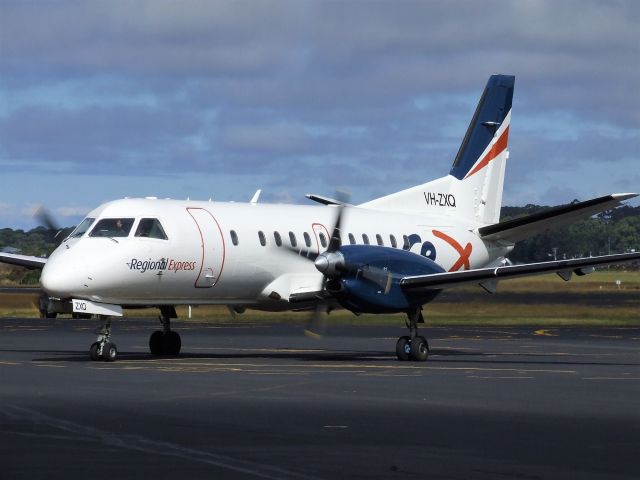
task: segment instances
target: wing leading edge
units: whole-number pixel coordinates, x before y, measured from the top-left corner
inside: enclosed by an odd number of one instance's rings
[[[570,279],[572,274],[583,275],[589,273],[597,266],[602,266],[640,261],[640,252],[620,254],[575,259],[495,267],[408,277],[404,277],[400,282],[401,287],[408,293],[418,294],[422,291],[438,290],[473,283],[479,284],[489,291],[495,290],[495,283],[500,280],[550,273],[556,273],[566,280]]]
[[[4,252],[0,252],[0,263],[4,263],[14,265],[22,266],[31,269],[42,269],[47,262],[47,258],[40,257],[6,253]]]

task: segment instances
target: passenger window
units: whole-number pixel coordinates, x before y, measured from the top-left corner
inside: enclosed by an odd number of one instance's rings
[[[325,233],[320,232],[319,235],[320,242],[322,247],[325,248],[327,247],[327,240],[325,235],[323,234]]]
[[[391,234],[390,237],[390,241],[391,245],[393,248],[397,248],[397,242],[395,236]]]
[[[296,247],[297,245],[297,241],[294,233],[290,231],[289,234],[290,243],[292,247]]]
[[[304,237],[305,244],[307,247],[311,247],[311,240],[310,235],[306,232],[305,231],[303,235]]]
[[[410,250],[410,244],[409,239],[407,235],[403,235],[403,250]]]
[[[107,237],[111,238],[118,237],[128,237],[135,219],[131,218],[109,218],[100,220],[92,230],[89,236],[94,237]]]
[[[368,235],[366,234],[362,234],[363,243],[366,245],[368,245],[370,244]]]
[[[144,218],[140,220],[134,236],[140,237],[160,239],[167,240],[167,237],[158,219],[152,218]]]
[[[383,240],[380,234],[376,234],[376,239],[377,243],[379,246],[383,246],[384,245]]]
[[[259,240],[262,247],[266,246],[266,239],[265,234],[261,231],[259,231],[258,234]]]
[[[274,231],[274,238],[275,242],[278,247],[282,246],[282,241],[281,236],[278,231]]]
[[[348,234],[349,242],[352,245],[354,245],[356,242],[354,235],[351,233]]]
[[[236,246],[240,243],[239,242],[237,234],[235,230],[231,230],[230,233],[230,235],[233,245]]]

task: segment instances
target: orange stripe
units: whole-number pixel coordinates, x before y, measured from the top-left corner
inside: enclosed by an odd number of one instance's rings
[[[465,179],[471,176],[476,173],[480,170],[485,167],[501,153],[506,149],[508,144],[508,140],[509,126],[507,126],[498,140],[492,147],[482,160],[478,163],[476,167],[465,176]]]

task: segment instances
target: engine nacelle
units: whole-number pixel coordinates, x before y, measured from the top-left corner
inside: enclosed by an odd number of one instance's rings
[[[340,303],[343,307],[357,313],[392,313],[408,311],[426,302],[423,294],[420,299],[419,304],[413,303],[412,299],[406,296],[400,285],[400,281],[403,277],[419,275],[425,275],[444,272],[443,268],[430,259],[408,251],[378,246],[346,245],[339,249],[344,258],[345,271],[341,277],[327,283],[327,289]],[[434,290],[432,299],[427,298],[426,303],[436,297],[440,291]]]

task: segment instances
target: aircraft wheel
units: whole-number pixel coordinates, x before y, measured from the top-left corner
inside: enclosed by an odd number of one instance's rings
[[[163,352],[165,355],[169,355],[173,356],[178,355],[181,349],[181,340],[180,336],[177,332],[173,331],[169,331],[164,335],[162,340],[163,346]]]
[[[89,354],[89,356],[92,361],[98,361],[100,358],[100,346],[98,342],[94,342],[90,347]]]
[[[114,362],[117,356],[117,349],[115,344],[110,342],[108,342],[104,344],[103,349],[103,360],[106,362]]]
[[[429,352],[428,344],[425,338],[419,336],[414,338],[410,345],[410,356],[412,360],[422,362],[427,360]]]
[[[158,330],[151,334],[149,341],[149,345],[150,351],[152,355],[163,355],[163,337],[164,335],[162,331]]]
[[[403,361],[408,361],[410,357],[411,351],[411,341],[409,336],[403,336],[398,339],[396,346],[396,353],[398,360]]]

